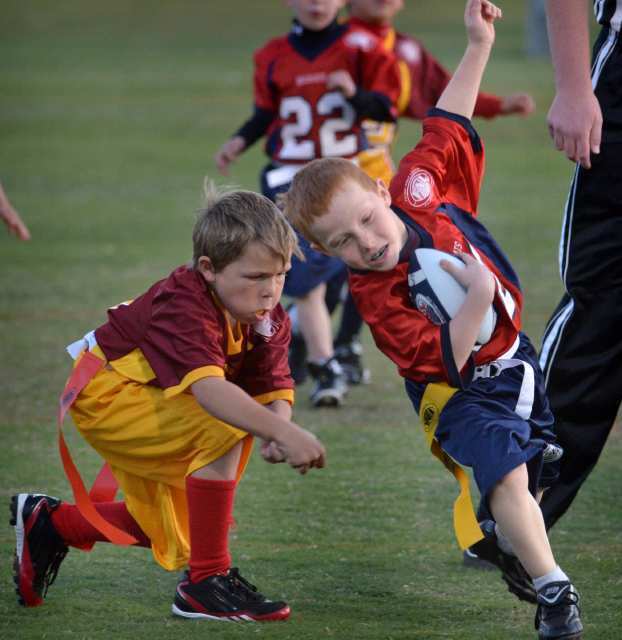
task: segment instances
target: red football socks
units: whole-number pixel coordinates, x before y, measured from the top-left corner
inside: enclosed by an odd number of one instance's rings
[[[75,505],[62,502],[59,506],[51,515],[52,524],[65,543],[70,546],[89,550],[95,542],[108,542],[107,538],[84,518]],[[99,513],[110,523],[136,538],[138,546],[147,547],[152,546],[149,539],[128,511],[124,502],[102,502],[93,504]]]
[[[188,476],[186,480],[186,488],[189,517],[190,539],[190,558],[189,565],[191,582],[196,583],[211,575],[225,572],[230,568],[231,558],[229,553],[228,534],[232,516],[236,485],[236,481],[214,481]]]

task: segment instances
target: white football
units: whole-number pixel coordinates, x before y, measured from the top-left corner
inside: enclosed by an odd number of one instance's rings
[[[454,255],[434,249],[421,248],[414,250],[409,267],[408,282],[412,303],[421,311],[435,324],[444,324],[454,317],[466,298],[466,290],[446,271],[440,265],[441,260],[445,260],[455,265],[459,268],[465,268],[464,263]],[[490,340],[496,324],[496,313],[491,305],[487,311],[477,337],[477,344],[482,345]]]

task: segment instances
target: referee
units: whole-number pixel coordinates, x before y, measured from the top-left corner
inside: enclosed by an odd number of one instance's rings
[[[556,95],[548,115],[549,130],[557,148],[576,164],[565,209],[559,251],[560,274],[566,291],[545,329],[540,357],[549,399],[555,416],[558,439],[565,452],[561,465],[559,482],[544,493],[541,505],[548,529],[565,513],[598,459],[615,420],[622,397],[622,44],[620,40],[622,0],[594,0],[595,16],[602,28],[594,46],[591,79],[589,74],[587,13],[585,0],[547,0],[548,27],[555,75]]]

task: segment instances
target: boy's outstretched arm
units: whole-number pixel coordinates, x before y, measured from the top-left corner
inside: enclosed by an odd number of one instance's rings
[[[325,463],[325,449],[318,439],[312,434],[289,420],[281,410],[272,411],[256,401],[238,386],[220,377],[205,377],[191,385],[192,392],[199,403],[209,414],[224,422],[228,423],[264,440],[274,442],[288,463],[303,474],[311,467],[323,467]]]
[[[468,0],[465,10],[464,19],[468,37],[468,45],[461,61],[451,79],[437,102],[437,108],[457,114],[470,119],[473,113],[483,75],[495,37],[494,21],[502,17],[502,11],[488,0]]]

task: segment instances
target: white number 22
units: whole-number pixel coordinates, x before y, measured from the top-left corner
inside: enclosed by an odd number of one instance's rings
[[[340,157],[352,155],[357,151],[357,139],[354,133],[338,138],[337,134],[351,130],[357,117],[354,109],[346,100],[341,92],[335,91],[324,94],[317,103],[317,113],[322,116],[326,116],[340,109],[341,115],[325,120],[319,129],[320,149],[321,157],[335,156]],[[311,104],[301,96],[283,98],[280,108],[280,117],[285,120],[295,115],[295,120],[283,126],[281,132],[283,144],[279,157],[284,160],[310,160],[315,157],[314,144],[312,140],[299,139],[309,134],[313,124],[313,116]]]

